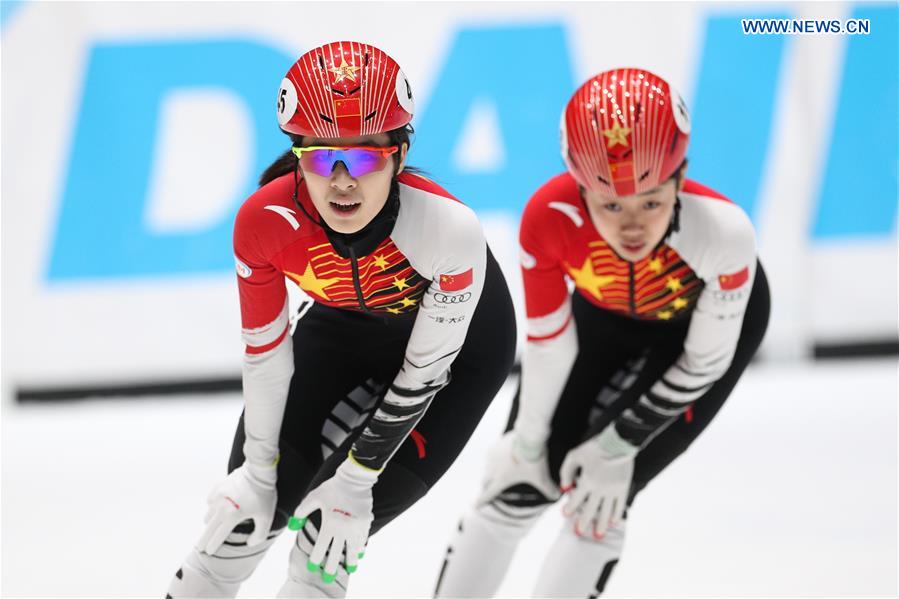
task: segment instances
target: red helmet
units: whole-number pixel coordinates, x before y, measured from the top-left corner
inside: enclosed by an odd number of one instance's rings
[[[683,162],[689,140],[690,120],[683,99],[664,79],[645,70],[633,68],[620,68],[603,72],[589,79],[572,95],[561,117],[561,145],[562,155],[570,173],[580,185],[609,196],[628,196],[648,190],[666,181]]]
[[[279,124],[285,132],[298,135],[331,138],[377,134],[401,127],[410,122],[414,109],[411,88],[408,81],[396,62],[380,49],[364,43],[344,41],[331,43],[311,50],[300,57],[287,73],[281,84],[277,107]]]

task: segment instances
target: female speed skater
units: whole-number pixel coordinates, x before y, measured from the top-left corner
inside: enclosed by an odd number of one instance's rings
[[[521,261],[527,316],[527,340],[522,359],[522,376],[506,432],[490,454],[484,488],[476,504],[464,515],[452,540],[436,586],[436,597],[492,597],[501,583],[517,545],[545,509],[564,495],[566,523],[547,552],[532,594],[536,597],[595,597],[601,593],[622,551],[628,507],[649,482],[687,449],[718,413],[758,348],[766,330],[770,304],[767,280],[757,258],[754,228],[742,209],[714,190],[685,177],[690,120],[683,100],[664,79],[640,68],[618,68],[594,75],[573,94],[561,119],[561,151],[568,171],[547,181],[527,203],[520,226]]]
[[[210,493],[206,529],[171,581],[168,597],[233,597],[284,528],[297,530],[286,578],[278,597],[343,597],[370,537],[422,497],[455,460],[508,375],[514,359],[516,336],[514,312],[508,289],[474,212],[439,186],[405,167],[414,105],[410,85],[397,63],[378,48],[359,42],[336,42],[307,51],[288,71],[277,96],[278,121],[293,145],[262,176],[260,188],[241,205],[233,233],[242,324],[244,413],[239,420],[230,456],[228,476]],[[286,279],[298,285],[314,302],[290,332]]]

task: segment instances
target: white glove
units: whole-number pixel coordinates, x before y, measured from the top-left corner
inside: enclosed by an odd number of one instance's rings
[[[347,458],[337,469],[335,475],[307,494],[293,515],[300,522],[292,521],[290,528],[299,529],[305,525],[306,518],[314,511],[321,510],[321,526],[306,567],[313,572],[322,569],[322,578],[327,583],[334,582],[345,546],[346,550],[346,571],[351,574],[357,569],[358,559],[362,557],[373,520],[373,506],[372,489],[380,473],[364,467]],[[327,553],[327,562],[322,564]]]
[[[217,550],[237,525],[246,520],[253,520],[254,528],[247,541],[248,547],[261,543],[267,539],[273,519],[277,501],[276,481],[277,473],[275,465],[266,471],[243,464],[229,474],[227,478],[216,486],[207,498],[209,508],[204,521],[208,525],[196,546],[197,549],[211,555]]]
[[[487,474],[483,490],[477,501],[478,506],[489,503],[507,489],[518,484],[529,484],[551,500],[557,500],[561,494],[557,485],[550,475],[544,443],[528,443],[513,430],[504,434],[500,440],[491,449],[488,458]]]
[[[563,491],[569,493],[569,499],[563,510],[565,517],[574,517],[574,531],[579,537],[591,533],[595,539],[601,539],[609,528],[622,520],[633,474],[634,458],[639,449],[620,437],[612,423],[599,434],[585,441],[567,454],[560,471],[560,479]]]

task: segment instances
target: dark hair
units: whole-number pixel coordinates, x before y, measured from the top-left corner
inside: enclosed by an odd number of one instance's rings
[[[266,168],[259,179],[259,186],[261,187],[281,176],[295,172],[298,160],[289,148]],[[391,145],[400,146],[404,144],[411,147],[411,139],[415,129],[408,124],[402,127],[386,132],[389,137]],[[289,134],[293,146],[298,147],[302,145],[304,136]],[[421,173],[420,169],[414,167],[406,166],[403,172]],[[394,164],[394,175],[395,177],[400,163],[395,159]]]
[[[674,180],[676,193],[674,207],[671,221],[663,239],[667,240],[670,235],[680,230],[680,212],[681,206],[680,199],[677,195],[684,177],[684,170],[688,162],[686,156],[681,163],[669,179]]]

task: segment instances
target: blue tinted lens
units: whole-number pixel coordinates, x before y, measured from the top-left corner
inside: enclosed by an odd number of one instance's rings
[[[310,171],[320,176],[330,176],[336,164],[341,161],[354,178],[383,169],[386,162],[386,158],[381,151],[358,148],[351,148],[346,150],[324,149],[318,149],[301,152],[300,163],[306,171]]]

